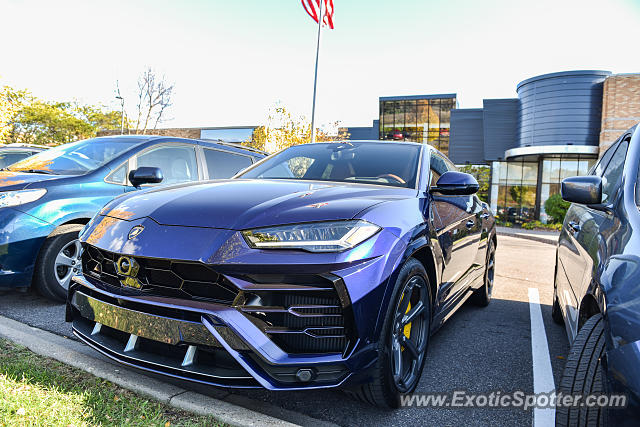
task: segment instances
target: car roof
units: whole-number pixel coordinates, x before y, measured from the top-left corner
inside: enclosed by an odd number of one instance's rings
[[[375,140],[337,140],[335,141],[328,141],[316,142],[313,144],[318,144],[322,143],[327,144],[337,143],[342,144],[361,144],[365,143],[367,144],[371,143],[388,144],[409,145],[414,146],[428,146],[427,144],[420,143],[416,142],[406,141],[397,141]],[[310,145],[313,143],[306,143],[304,144],[298,144],[301,145]],[[432,149],[434,147],[429,146]]]
[[[183,142],[218,148],[230,148],[231,151],[247,153],[248,152],[262,156],[269,155],[266,152],[250,147],[243,146],[239,144],[220,141],[184,138],[170,136],[152,135],[116,135],[112,136],[106,136],[93,138],[96,142],[107,141],[118,141],[136,143],[154,142],[154,143],[183,141]]]
[[[49,147],[41,145],[31,144],[15,143],[12,143],[8,144],[0,144],[0,149],[22,149],[26,148],[40,150],[44,150],[49,148]]]
[[[448,157],[434,147],[428,144],[424,143],[408,141],[397,141],[375,140],[337,140],[335,141],[329,141],[317,142],[314,144],[323,143],[329,144],[331,143],[354,144],[360,144],[364,143],[367,144],[371,143],[388,144],[393,144],[415,146],[426,147],[427,150],[433,151],[438,153],[448,159]],[[311,145],[311,143],[307,143],[305,144],[299,144],[302,145]]]

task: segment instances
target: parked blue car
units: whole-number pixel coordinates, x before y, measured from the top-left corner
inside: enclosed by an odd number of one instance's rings
[[[616,402],[610,401],[608,407],[586,405],[556,408],[556,426],[588,425],[593,426],[637,426],[640,422],[640,190],[640,132],[636,126],[623,134],[605,153],[587,176],[573,177],[563,180],[561,190],[563,199],[573,203],[566,214],[558,245],[554,289],[552,316],[556,323],[565,324],[571,347],[558,389],[559,393],[584,396],[615,395],[626,395],[627,404],[625,408],[616,407]]]
[[[77,239],[78,232],[110,199],[136,189],[131,179],[140,167],[158,167],[163,177],[162,183],[167,184],[217,178],[227,178],[265,156],[259,152],[226,144],[157,136],[119,136],[97,138],[66,144],[39,153],[0,170],[0,288],[28,287],[32,284],[45,296],[52,299],[64,301],[71,276],[79,271],[81,247]],[[151,184],[155,178],[138,176],[136,185]]]
[[[448,159],[426,144],[352,141],[294,146],[259,162],[231,180],[148,190],[112,201],[94,218],[81,235],[83,274],[74,277],[68,293],[67,320],[73,322],[73,332],[83,341],[113,359],[140,369],[207,384],[231,387],[264,387],[271,390],[295,390],[344,386],[364,400],[384,407],[398,407],[400,394],[413,392],[420,378],[430,337],[469,297],[482,306],[489,303],[493,286],[496,239],[494,218],[475,194],[479,186],[472,176],[458,172]]]

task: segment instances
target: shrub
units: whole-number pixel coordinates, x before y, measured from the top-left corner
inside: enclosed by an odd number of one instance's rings
[[[553,230],[560,231],[562,227],[562,224],[558,223],[550,224],[545,224],[539,221],[540,220],[536,220],[534,221],[526,222],[522,224],[522,228],[530,230],[536,229]]]
[[[510,221],[503,220],[498,217],[497,219],[496,217],[496,225],[500,226],[509,227],[513,227],[513,223],[509,222]]]
[[[558,223],[562,223],[567,211],[571,204],[567,202],[561,198],[560,194],[554,194],[548,198],[544,205],[545,211],[547,214],[553,218],[553,222]]]

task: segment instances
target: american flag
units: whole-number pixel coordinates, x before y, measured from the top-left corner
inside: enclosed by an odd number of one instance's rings
[[[323,24],[327,25],[330,29],[334,29],[333,17],[334,13],[334,9],[333,0],[305,0],[301,0],[303,6],[305,10],[312,18],[317,24],[318,22],[319,18],[320,2],[324,2],[322,10],[323,14],[322,20]]]

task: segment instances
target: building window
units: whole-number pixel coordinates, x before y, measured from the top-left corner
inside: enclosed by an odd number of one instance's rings
[[[448,155],[450,127],[450,121],[451,109],[455,108],[456,104],[455,98],[445,98],[439,99],[426,98],[422,99],[390,100],[380,100],[380,128],[379,139],[384,140],[409,141],[427,143]]]
[[[519,224],[537,219],[544,223],[550,220],[544,209],[544,204],[552,195],[560,193],[560,186],[562,179],[572,176],[586,175],[596,161],[595,156],[572,156],[548,155],[539,160],[535,158],[531,160],[522,159],[503,162],[492,162],[492,177],[490,190],[490,203],[492,211],[498,216],[501,221]],[[542,168],[539,184],[538,179],[540,166]]]
[[[545,212],[544,205],[548,198],[560,192],[561,181],[568,177],[575,176],[586,175],[597,159],[592,156],[564,156],[558,155],[556,156],[546,156],[542,161],[542,172],[540,192],[540,211],[539,218],[541,222],[546,223],[551,219]]]
[[[538,163],[521,161],[493,162],[493,169],[491,191],[491,207],[501,221],[513,224],[521,224],[535,219],[536,201],[536,189],[538,170]]]

